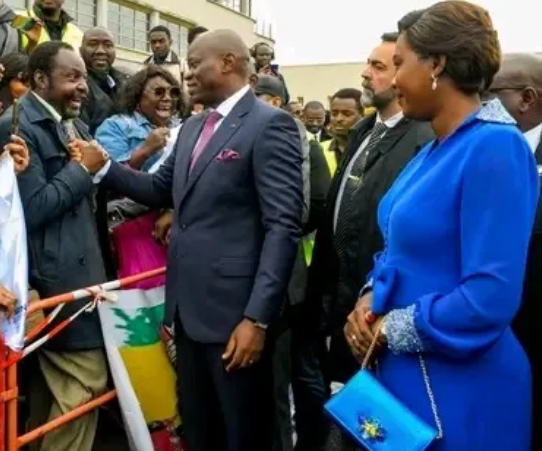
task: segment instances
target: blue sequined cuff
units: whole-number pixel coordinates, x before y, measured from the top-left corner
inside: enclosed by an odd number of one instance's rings
[[[371,291],[372,291],[373,283],[373,279],[370,279],[362,288],[359,293],[358,298],[360,298],[364,296],[367,293]]]
[[[417,306],[413,305],[403,309],[392,310],[388,313],[386,318],[386,337],[389,349],[396,354],[424,352],[424,347],[422,341],[415,326],[414,318],[416,307]]]

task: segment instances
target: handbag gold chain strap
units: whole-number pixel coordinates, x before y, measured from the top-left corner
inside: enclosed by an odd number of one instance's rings
[[[418,356],[426,389],[430,403],[434,419],[437,429],[437,439],[441,439],[443,436],[443,429],[435,399],[425,361],[421,353],[418,353]],[[362,369],[366,369],[373,354],[378,341],[378,340],[384,321],[381,321],[362,363]]]

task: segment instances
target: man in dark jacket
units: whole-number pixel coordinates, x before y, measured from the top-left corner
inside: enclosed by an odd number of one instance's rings
[[[314,421],[313,406],[306,394],[313,387],[307,387],[314,379],[320,376],[319,362],[312,344],[305,341],[299,332],[303,320],[306,297],[307,275],[310,258],[304,246],[300,245],[289,285],[287,300],[277,334],[274,352],[275,398],[277,414],[277,429],[275,435],[274,451],[291,451],[293,447],[292,428],[289,389],[292,384],[296,409],[297,442],[295,449],[299,451],[319,451],[318,433],[313,430],[321,426]],[[327,194],[331,177],[322,150],[317,142],[308,143],[308,134],[302,122],[294,117],[301,136],[303,163],[303,178],[305,206],[311,208],[305,208],[303,221],[305,238],[310,238],[310,234],[316,229]],[[259,99],[281,109],[285,104],[285,89],[281,81],[273,76],[259,74],[254,90]],[[317,419],[324,418],[318,415]]]
[[[90,134],[94,136],[96,130],[103,121],[115,113],[115,103],[118,92],[128,77],[127,75],[117,70],[113,67],[116,57],[116,48],[113,35],[106,29],[99,27],[89,29],[85,32],[80,52],[87,68],[89,92],[83,106],[80,118],[88,125]]]
[[[344,158],[331,185],[326,218],[317,232],[312,266],[309,278],[308,301],[317,303],[322,309],[325,334],[331,338],[326,374],[329,381],[344,383],[359,370],[359,365],[352,356],[343,337],[343,330],[347,316],[354,307],[366,277],[372,268],[374,254],[383,249],[383,240],[377,224],[377,208],[380,201],[401,171],[422,145],[433,137],[429,125],[404,119],[392,82],[396,71],[392,59],[395,48],[396,34],[386,34],[370,55],[363,76],[363,102],[365,107],[374,106],[378,112],[363,119],[352,131],[345,149]]]
[[[96,231],[92,200],[93,186],[91,174],[97,170],[96,163],[105,157],[98,145],[85,142],[91,140],[86,127],[78,118],[83,98],[87,94],[86,73],[84,63],[78,53],[69,45],[59,41],[51,41],[37,47],[28,63],[31,92],[21,99],[19,133],[28,145],[30,164],[17,178],[25,215],[28,238],[29,264],[29,283],[44,298],[101,283],[106,279]],[[49,413],[49,421],[104,392],[107,381],[107,368],[99,319],[96,310],[91,313],[84,313],[39,352],[39,363],[52,397]],[[45,436],[40,451],[91,451],[96,430],[98,410]],[[12,112],[10,108],[0,120],[0,148],[10,141]],[[63,308],[56,321],[67,319],[87,303],[86,299],[68,304]],[[78,139],[81,157],[76,162],[68,157],[72,140],[70,135]]]
[[[80,52],[86,66],[88,75],[88,94],[82,106],[80,118],[89,128],[89,134],[93,137],[97,129],[105,120],[116,112],[115,103],[120,90],[128,76],[113,67],[116,57],[116,50],[114,38],[108,30],[100,27],[90,28],[85,32]],[[108,195],[106,189],[99,187],[96,196],[96,218],[100,243],[108,278],[112,280],[116,279],[116,273],[114,259],[111,249],[107,221],[107,201]]]

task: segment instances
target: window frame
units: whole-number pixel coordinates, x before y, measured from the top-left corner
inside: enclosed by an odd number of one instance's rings
[[[159,24],[168,28],[172,36],[173,45],[172,46],[172,50],[178,55],[180,59],[186,59],[188,51],[188,32],[193,26],[184,21],[161,13],[159,19]],[[178,34],[176,31],[178,28]]]
[[[107,28],[113,35],[118,47],[127,49],[131,51],[149,53],[150,49],[148,34],[151,28],[151,11],[147,9],[128,2],[108,0],[107,5]],[[125,14],[129,11],[129,15]]]
[[[96,26],[97,24],[97,18],[98,0],[66,0],[63,7],[66,11],[74,20],[74,22],[80,29],[84,31]],[[92,14],[85,12],[80,12],[80,5],[91,6],[93,10]],[[83,18],[87,18],[91,19],[92,23],[91,26],[81,19]],[[68,4],[73,3],[74,9]]]
[[[240,14],[245,14],[243,11],[243,0],[207,0],[213,3],[214,3],[229,9]],[[251,9],[250,5],[249,7],[249,11]]]

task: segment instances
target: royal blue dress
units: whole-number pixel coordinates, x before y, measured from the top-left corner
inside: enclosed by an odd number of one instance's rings
[[[533,154],[514,122],[498,101],[493,101],[471,116],[450,136],[441,143],[429,143],[408,165],[380,204],[378,216],[385,243],[385,251],[375,259],[375,268],[369,277],[373,290],[373,308],[376,313],[388,315],[386,330],[388,347],[379,360],[378,378],[406,405],[432,426],[435,422],[417,353],[421,351],[425,361],[443,429],[444,437],[431,447],[431,451],[529,451],[531,427],[531,387],[530,368],[525,354],[509,326],[520,304],[526,257],[539,194],[539,177]]]

